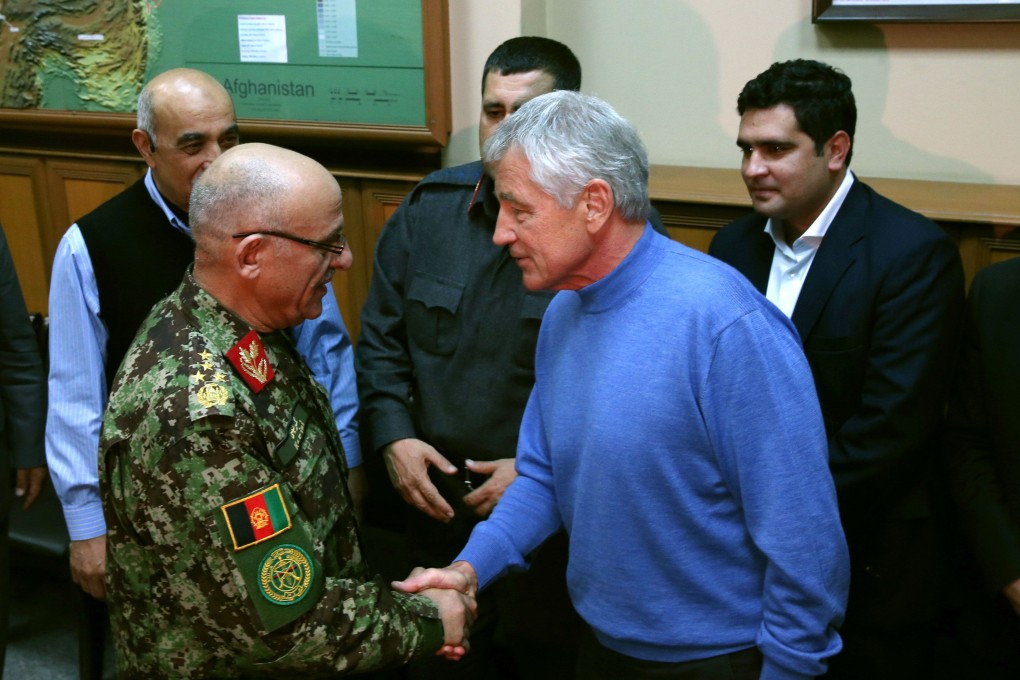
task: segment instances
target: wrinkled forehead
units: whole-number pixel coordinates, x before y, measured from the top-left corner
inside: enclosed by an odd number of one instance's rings
[[[532,98],[552,91],[554,86],[554,77],[544,70],[532,70],[504,75],[492,70],[487,74],[482,95],[483,106],[502,105],[508,110],[514,111]]]
[[[229,96],[214,90],[198,88],[189,88],[185,97],[182,92],[174,91],[159,92],[154,100],[153,121],[157,134],[175,139],[183,135],[218,137],[237,124],[233,106]]]

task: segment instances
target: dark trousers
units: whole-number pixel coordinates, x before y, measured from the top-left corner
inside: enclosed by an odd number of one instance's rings
[[[589,629],[581,638],[576,675],[576,680],[758,680],[763,662],[762,654],[755,646],[741,651],[691,661],[670,663],[638,659],[621,654],[603,646]]]
[[[0,463],[0,678],[2,678],[4,669],[10,610],[10,549],[9,532],[10,506],[14,501],[12,485],[12,475],[6,459],[8,452],[0,445],[0,456],[6,457]]]
[[[0,521],[0,679],[3,675],[9,621],[10,575],[9,539],[8,537],[9,523],[6,513]]]
[[[890,522],[875,531],[874,542],[854,553],[862,542],[858,537],[851,542],[851,581],[845,621],[840,630],[844,649],[830,660],[829,670],[825,677],[832,680],[900,680],[904,678],[936,678],[937,629],[945,611],[945,587],[949,575],[945,570],[948,552],[934,522],[928,518]]]

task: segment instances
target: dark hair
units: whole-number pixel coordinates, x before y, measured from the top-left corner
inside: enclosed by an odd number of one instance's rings
[[[799,128],[814,141],[817,153],[821,156],[825,142],[840,130],[846,132],[852,143],[855,131],[857,113],[850,78],[839,69],[814,60],[799,59],[775,63],[746,84],[738,97],[737,110],[741,117],[747,110],[772,108],[782,103],[793,108]],[[846,158],[849,165],[853,143]]]
[[[534,36],[511,38],[497,47],[487,59],[483,72],[481,88],[484,95],[486,77],[491,72],[497,72],[500,76],[539,70],[550,74],[554,78],[553,90],[579,90],[581,85],[581,66],[573,52],[565,45],[553,39]]]

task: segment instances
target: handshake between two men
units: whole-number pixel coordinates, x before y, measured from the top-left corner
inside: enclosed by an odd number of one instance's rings
[[[474,568],[467,561],[458,561],[445,568],[429,568],[417,567],[402,581],[396,581],[391,584],[394,589],[407,593],[418,593],[431,599],[439,608],[444,628],[444,644],[435,654],[451,660],[460,660],[469,650],[469,629],[476,617],[478,581]]]

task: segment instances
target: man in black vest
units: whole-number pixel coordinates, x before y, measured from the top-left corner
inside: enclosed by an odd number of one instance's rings
[[[146,176],[72,225],[60,242],[54,262],[50,292],[50,401],[46,433],[47,456],[71,536],[71,569],[74,580],[91,596],[104,599],[106,532],[99,491],[97,457],[101,420],[112,380],[138,328],[154,304],[176,288],[194,257],[194,246],[187,220],[192,183],[223,151],[239,143],[239,134],[232,100],[220,83],[206,73],[190,69],[173,69],[151,79],[139,96],[137,126],[131,139],[148,166]],[[360,463],[355,417],[357,406],[350,343],[331,290],[323,302],[323,315],[292,330],[294,340],[320,382],[326,386],[350,466]]]

